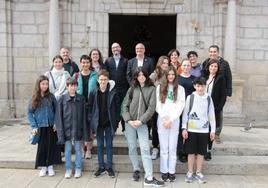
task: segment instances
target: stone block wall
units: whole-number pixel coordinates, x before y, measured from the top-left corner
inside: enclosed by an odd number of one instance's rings
[[[71,47],[72,59],[79,63],[79,57],[83,54],[88,54],[90,50],[95,47],[99,48],[106,59],[108,55],[109,47],[109,14],[135,14],[139,15],[160,14],[177,14],[177,35],[176,44],[181,53],[183,58],[190,49],[198,52],[200,62],[208,56],[207,49],[212,44],[218,44],[220,48],[220,54],[224,53],[224,40],[226,20],[227,4],[225,0],[159,0],[155,1],[143,0],[107,0],[103,1],[93,0],[59,0],[61,46]],[[34,82],[38,75],[48,70],[52,62],[48,58],[48,35],[49,13],[49,0],[0,0],[0,60],[1,64],[0,75],[0,117],[14,116],[19,117],[24,116],[28,98],[31,94]],[[268,57],[268,0],[244,0],[237,2],[237,58],[235,74],[244,80],[245,85],[243,91],[243,114],[262,120],[268,121],[268,75],[267,71]]]
[[[236,67],[237,73],[241,78],[245,80],[244,89],[244,97],[243,99],[244,113],[252,119],[256,119],[256,121],[268,121],[268,55],[268,35],[267,37],[268,25],[267,13],[268,7],[268,1],[262,0],[257,0],[253,1],[247,0],[241,3],[239,7],[238,13],[239,17],[238,25],[239,33],[237,44],[237,62]]]

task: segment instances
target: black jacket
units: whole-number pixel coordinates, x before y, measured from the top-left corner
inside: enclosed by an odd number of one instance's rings
[[[58,106],[56,112],[56,122],[55,120],[57,130],[58,140],[59,143],[64,143],[65,141],[74,139],[75,141],[79,141],[81,140],[86,141],[90,138],[88,138],[89,132],[89,126],[87,126],[86,118],[85,104],[85,100],[83,96],[78,94],[76,94],[73,100],[71,98],[69,94],[70,93],[67,93],[60,98],[58,102]]]
[[[137,58],[135,58],[137,57],[133,58],[128,61],[127,74],[127,78],[129,85],[132,85],[132,81],[134,72],[137,70],[138,66]],[[143,67],[145,68],[148,73],[149,76],[154,70],[154,63],[152,59],[148,57],[145,56],[144,59],[143,63]]]
[[[223,75],[219,74],[215,77],[212,90],[211,95],[213,101],[214,107],[215,112],[219,112],[222,111],[226,101],[226,84],[225,77]]]
[[[232,75],[230,67],[228,62],[221,57],[219,57],[220,71],[220,75],[221,73],[224,77],[226,82],[226,95],[231,97],[232,95]],[[209,58],[205,60],[202,65],[202,71],[201,71],[203,76],[205,75],[206,67],[210,59]]]
[[[109,79],[115,81],[115,85],[116,89],[123,89],[127,90],[129,87],[128,81],[127,78],[127,69],[128,63],[127,59],[121,56],[117,69],[116,68],[116,63],[113,57],[109,57],[105,62],[105,67],[109,73]]]
[[[110,80],[107,86],[108,88],[108,98],[107,100],[108,114],[109,121],[112,129],[112,134],[114,134],[118,126],[118,124],[120,120],[120,108],[118,108],[119,104],[119,100],[117,96],[116,91],[114,87],[115,85],[114,81]],[[94,91],[90,93],[89,98],[88,105],[89,109],[88,112],[88,121],[90,124],[90,128],[94,131],[92,132],[97,133],[97,129],[99,125],[99,113],[98,96],[98,92],[100,92],[100,90],[98,86],[94,89]]]

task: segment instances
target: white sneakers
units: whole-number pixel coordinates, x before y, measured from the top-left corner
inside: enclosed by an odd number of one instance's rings
[[[82,176],[82,172],[81,169],[75,169],[74,179],[75,178],[80,178]]]
[[[55,176],[55,172],[52,165],[48,166],[47,170],[48,168],[48,176],[53,177],[51,176]]]
[[[41,167],[41,169],[39,173],[39,177],[43,177],[46,176],[47,168],[48,167]]]
[[[75,178],[80,178],[82,176],[82,172],[81,169],[75,169],[74,179]],[[70,179],[72,176],[72,169],[67,169],[65,174],[65,178],[68,179]]]
[[[71,169],[67,169],[65,175],[66,180],[67,179],[71,178],[72,174],[72,170]]]
[[[55,176],[55,172],[52,165],[51,165],[47,167],[41,167],[41,169],[39,173],[39,176],[42,177],[46,176],[47,171],[48,172],[48,176],[53,177],[51,176]]]

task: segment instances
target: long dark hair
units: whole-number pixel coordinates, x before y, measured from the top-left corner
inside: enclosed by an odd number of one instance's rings
[[[48,77],[47,77],[43,75],[41,75],[36,81],[35,86],[32,97],[32,108],[35,109],[39,107],[42,96],[41,95],[40,83],[45,80],[49,81]],[[45,97],[49,99],[50,101],[51,99],[51,94],[49,88],[45,91],[43,98],[44,97]]]
[[[169,59],[171,65],[172,65],[171,60],[171,55],[174,53],[172,52],[176,52],[177,56],[180,57],[180,52],[176,49],[171,49],[168,53],[168,55],[167,55]],[[177,65],[176,63],[177,68],[179,68],[181,64],[178,59],[177,61]]]
[[[156,76],[157,80],[161,79],[161,78],[163,74],[163,69],[162,71],[161,67],[165,59],[169,60],[168,61],[168,66],[170,66],[169,58],[166,56],[160,56],[157,63],[155,71],[156,72]]]
[[[171,71],[173,71],[175,75],[175,77],[172,84],[173,86],[173,101],[175,102],[177,99],[178,84],[178,80],[176,70],[174,66],[169,66],[168,71],[165,71],[166,78],[160,85],[160,101],[163,103],[165,103],[166,98],[168,90],[168,84],[169,86],[168,79],[168,73]]]
[[[142,72],[146,79],[145,82],[145,87],[154,86],[154,85],[152,81],[149,77],[148,73],[144,67],[138,67],[136,71],[134,73],[133,77],[132,88],[140,87],[140,84],[138,80],[138,76],[140,72]]]
[[[207,77],[205,78],[209,77],[210,73],[209,70],[209,66],[212,64],[216,63],[218,65],[218,69],[216,73],[216,76],[219,74],[221,70],[220,69],[220,65],[218,60],[216,59],[210,59],[207,64],[205,68],[204,75],[204,77]]]
[[[91,64],[92,64],[92,60],[91,56],[93,51],[97,51],[99,55],[99,58],[98,63],[101,65],[103,65],[103,58],[102,54],[98,48],[94,48],[90,51],[89,55],[89,59]]]

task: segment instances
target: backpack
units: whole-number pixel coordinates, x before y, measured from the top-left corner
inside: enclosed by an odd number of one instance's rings
[[[194,94],[191,94],[190,97],[190,101],[188,114],[187,114],[189,117],[189,114],[193,106],[194,98]],[[209,114],[209,107],[211,102],[211,98],[208,94],[207,101],[208,103],[207,114]]]
[[[189,115],[191,110],[192,110],[194,99],[194,94],[192,94],[191,93],[190,98],[189,110],[187,114],[188,118],[188,122],[189,121]],[[207,100],[208,104],[207,111],[207,115],[209,115],[209,109],[211,101],[211,98],[208,94]],[[187,124],[187,130],[188,128],[188,123]],[[210,126],[209,124],[209,128],[210,130]]]

